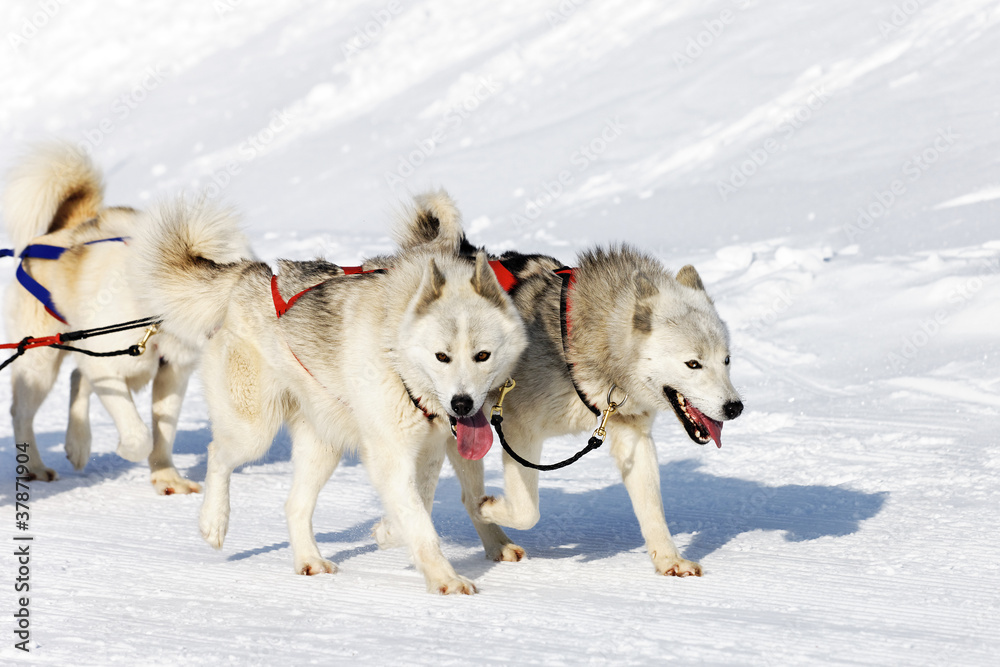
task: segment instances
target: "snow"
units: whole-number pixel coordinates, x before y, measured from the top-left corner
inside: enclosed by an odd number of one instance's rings
[[[31,654],[13,649],[14,557],[1,556],[6,626],[0,662],[48,664],[326,664],[353,661],[411,664],[991,664],[1000,647],[1000,450],[998,446],[1000,277],[1000,4],[994,0],[695,1],[563,2],[422,0],[147,2],[9,0],[0,9],[0,167],[7,169],[29,142],[55,136],[88,143],[107,176],[107,202],[142,207],[160,198],[201,189],[240,208],[257,250],[265,259],[326,257],[346,265],[390,248],[388,221],[409,194],[442,184],[458,199],[476,243],[553,254],[571,264],[576,252],[595,243],[628,240],[658,255],[671,267],[695,263],[733,333],[733,376],[748,405],[744,416],[726,426],[723,449],[694,447],[668,414],[655,425],[667,518],[683,554],[705,566],[703,579],[656,577],[614,464],[600,452],[542,478],[542,521],[531,531],[509,531],[530,557],[517,564],[487,562],[460,502],[457,482],[446,466],[433,512],[447,555],[482,591],[469,599],[430,596],[402,550],[378,551],[368,534],[381,508],[360,464],[346,461],[323,491],[314,521],[323,554],[341,565],[336,576],[294,576],[282,508],[291,479],[288,437],[282,434],[267,457],[234,475],[231,531],[222,553],[210,550],[196,532],[200,496],[155,497],[145,469],[115,456],[115,430],[100,406],[93,409],[94,456],[80,474],[63,457],[68,367],[37,419],[40,447],[61,481],[31,484]],[[176,446],[178,466],[203,481],[209,424],[197,380],[187,396]],[[0,496],[7,533],[13,537],[14,445],[9,424],[0,427]],[[581,438],[558,438],[545,451],[548,460],[574,452]],[[499,451],[487,455],[487,485],[501,486]]]

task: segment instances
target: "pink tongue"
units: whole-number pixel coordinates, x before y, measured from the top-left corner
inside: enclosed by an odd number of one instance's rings
[[[712,438],[716,443],[718,448],[721,448],[721,434],[723,423],[719,421],[714,420],[703,415],[704,419],[702,425],[706,426]]]
[[[463,458],[470,460],[478,460],[484,457],[491,448],[493,441],[493,435],[488,421],[481,410],[471,417],[457,419],[456,427],[458,451]]]
[[[703,427],[707,429],[711,437],[716,443],[718,448],[721,448],[721,434],[723,423],[710,418],[702,413],[689,403],[688,408],[689,413],[693,414]]]

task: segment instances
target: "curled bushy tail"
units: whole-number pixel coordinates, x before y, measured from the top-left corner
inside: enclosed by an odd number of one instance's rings
[[[82,149],[65,142],[54,142],[39,145],[33,149],[9,172],[3,198],[3,210],[8,235],[17,253],[39,235],[72,227],[98,216],[103,200],[102,175]]]
[[[254,258],[248,240],[239,228],[237,215],[230,209],[217,206],[203,200],[193,203],[180,199],[153,207],[146,215],[133,240],[136,257],[136,274],[140,282],[141,292],[164,321],[163,328],[179,338],[198,346],[223,323],[233,289],[248,261]]]
[[[464,239],[464,233],[460,214],[455,203],[445,190],[440,189],[415,196],[412,205],[408,206],[394,228],[394,235],[401,249],[406,251],[418,248],[423,248],[450,253],[457,253]]]

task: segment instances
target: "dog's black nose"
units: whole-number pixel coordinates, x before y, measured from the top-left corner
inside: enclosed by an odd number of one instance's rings
[[[729,401],[722,408],[727,419],[736,419],[742,412],[744,407],[742,401]]]
[[[451,401],[451,406],[454,413],[459,416],[466,416],[472,411],[473,405],[473,401],[471,397],[467,395],[455,395]]]

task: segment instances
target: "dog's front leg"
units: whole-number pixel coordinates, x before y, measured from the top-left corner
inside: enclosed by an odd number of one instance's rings
[[[416,475],[418,490],[428,514],[432,514],[433,503],[436,487],[439,479],[445,453],[436,445],[426,448],[416,461]],[[401,531],[395,528],[388,516],[384,516],[372,529],[372,535],[380,549],[389,549],[404,546],[401,536]]]
[[[453,443],[449,443],[447,450],[449,460],[461,485],[461,499],[485,548],[487,558],[496,561],[507,561],[514,562],[522,560],[525,555],[525,550],[513,543],[497,523],[485,523],[479,513],[479,506],[482,502],[485,493],[484,480],[484,467],[482,461],[470,461],[460,455]]]
[[[32,356],[17,361],[11,370],[13,390],[11,409],[15,443],[27,446],[27,465],[29,478],[48,482],[58,479],[57,473],[52,469],[45,466],[37,446],[33,423],[36,413],[55,382],[61,362],[65,352],[44,346],[32,352]]]
[[[701,565],[682,558],[673,542],[665,517],[660,489],[659,470],[654,442],[649,431],[650,422],[643,424],[620,423],[615,426],[611,439],[611,450],[620,470],[650,556],[659,574],[677,576],[702,576]]]
[[[380,496],[392,527],[408,547],[415,565],[424,575],[428,591],[443,594],[470,594],[478,592],[472,581],[457,574],[442,552],[439,539],[418,488],[416,457],[420,455],[420,444],[407,441],[405,434],[393,434],[388,437],[377,439],[373,438],[364,444],[364,457],[372,482]]]
[[[157,493],[163,495],[196,493],[201,490],[200,485],[181,476],[174,466],[172,459],[172,450],[176,433],[178,419],[191,371],[189,367],[181,368],[171,363],[161,363],[154,379],[152,391],[153,439],[153,450],[148,459],[151,475],[151,482]]]
[[[484,521],[516,529],[526,530],[532,528],[540,519],[538,490],[539,478],[538,470],[523,467],[504,452],[503,457],[504,481],[504,496],[485,496],[480,502],[479,513]],[[526,429],[520,427],[520,420],[512,419],[505,422],[506,438],[512,448],[522,457],[530,461],[540,461],[543,441]]]

